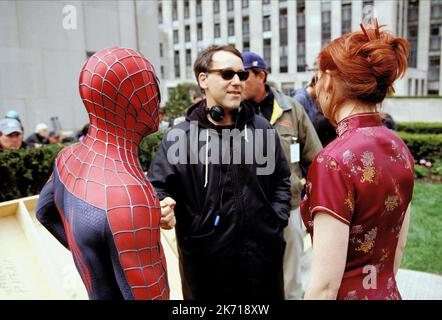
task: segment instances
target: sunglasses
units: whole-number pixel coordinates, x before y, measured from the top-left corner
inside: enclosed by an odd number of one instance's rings
[[[243,70],[237,72],[231,69],[211,69],[213,70],[208,70],[207,73],[210,73],[215,72],[219,73],[224,80],[229,80],[233,79],[235,75],[238,75],[239,80],[241,81],[245,81],[248,79],[249,75],[249,74],[247,71]]]

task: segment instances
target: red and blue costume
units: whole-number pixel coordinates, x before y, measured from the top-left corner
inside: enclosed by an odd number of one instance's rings
[[[91,299],[169,299],[169,291],[165,256],[161,245],[159,224],[161,215],[159,200],[153,188],[145,176],[138,158],[138,146],[142,138],[150,133],[157,131],[159,122],[158,112],[160,93],[154,68],[144,56],[130,49],[116,47],[100,51],[88,59],[80,74],[80,94],[90,117],[90,128],[86,137],[80,142],[63,149],[56,158],[53,174],[41,192],[37,208],[37,218],[59,241],[71,251],[77,268]]]

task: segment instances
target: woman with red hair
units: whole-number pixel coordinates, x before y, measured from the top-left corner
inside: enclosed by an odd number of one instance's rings
[[[309,169],[306,194],[301,206],[303,220],[312,237],[313,245],[313,255],[310,279],[304,299],[401,299],[396,283],[395,276],[400,264],[407,234],[413,186],[414,160],[405,143],[391,131],[383,126],[377,107],[384,99],[386,95],[393,92],[393,82],[406,72],[409,43],[404,39],[380,30],[375,19],[375,27],[367,30],[361,25],[362,31],[346,34],[336,39],[323,49],[318,58],[319,76],[315,89],[322,112],[336,128],[338,137],[319,153]]]

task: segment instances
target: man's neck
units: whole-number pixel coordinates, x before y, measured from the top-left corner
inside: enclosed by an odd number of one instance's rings
[[[262,88],[261,86],[259,90],[259,91],[254,99],[254,101],[258,103],[259,104],[266,98],[268,94],[267,87],[263,84]]]

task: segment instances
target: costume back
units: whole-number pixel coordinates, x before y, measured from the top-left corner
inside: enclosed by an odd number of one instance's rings
[[[130,49],[116,47],[103,50],[93,55],[84,65],[80,75],[80,94],[89,115],[90,127],[87,135],[83,140],[62,150],[56,159],[53,174],[41,192],[37,210],[37,218],[58,240],[71,250],[76,265],[91,299],[169,299],[169,290],[164,253],[161,245],[159,223],[161,215],[159,200],[153,188],[145,176],[138,159],[138,146],[142,138],[158,129],[158,109],[160,101],[160,93],[154,69],[144,56]]]

